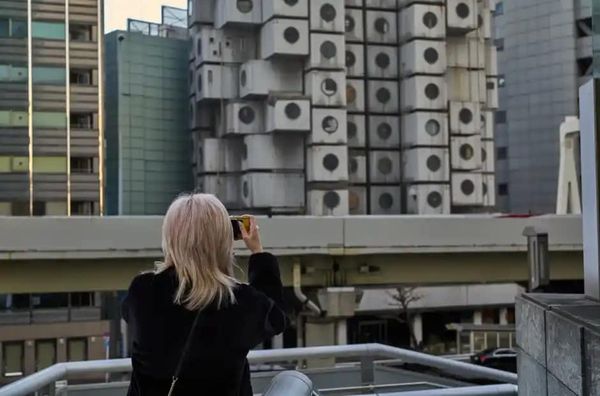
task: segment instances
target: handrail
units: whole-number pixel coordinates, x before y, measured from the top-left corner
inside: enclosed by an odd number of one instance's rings
[[[487,385],[468,387],[437,389],[417,391],[412,391],[386,394],[385,396],[518,396],[518,389],[516,385],[508,384],[503,384],[501,385]],[[378,396],[375,394],[363,395],[366,396]]]
[[[251,351],[248,355],[249,364],[272,362],[280,362],[327,357],[347,358],[352,357],[384,358],[399,359],[407,363],[414,363],[443,370],[452,374],[465,377],[473,377],[511,384],[517,384],[517,375],[512,373],[447,359],[409,350],[397,348],[380,344],[360,344],[356,345],[327,346]],[[29,376],[0,388],[0,396],[22,396],[36,391],[68,376],[102,372],[128,372],[132,370],[130,358],[79,362],[59,363]]]

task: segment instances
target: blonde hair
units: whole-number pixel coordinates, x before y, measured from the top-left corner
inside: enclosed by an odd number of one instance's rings
[[[233,232],[227,210],[215,196],[210,194],[186,194],[175,199],[170,206],[164,218],[162,230],[162,247],[164,255],[164,263],[159,264],[158,271],[174,266],[179,281],[179,285],[173,301],[191,310],[203,309],[215,301],[219,308],[229,303],[235,303],[234,288],[237,282],[233,275]]]

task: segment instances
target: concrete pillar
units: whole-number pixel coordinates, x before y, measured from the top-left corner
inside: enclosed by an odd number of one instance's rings
[[[499,321],[501,325],[508,325],[508,308],[501,308],[500,310],[499,317]]]
[[[423,326],[422,315],[420,314],[415,314],[412,318],[412,325],[414,334],[417,344],[419,344],[423,342]],[[413,347],[417,347],[419,345],[413,345]]]
[[[479,325],[483,323],[483,316],[482,311],[475,311],[473,314],[473,324],[475,324]]]
[[[65,338],[59,338],[57,339],[56,350],[56,362],[58,363],[62,362],[66,362],[68,357],[67,354],[67,343]]]
[[[35,340],[26,340],[24,347],[24,375],[30,375],[36,371],[36,363],[35,344]]]
[[[346,345],[348,344],[347,333],[347,319],[343,318],[342,319],[338,319],[336,323],[336,345]]]
[[[324,346],[335,345],[336,337],[336,321],[328,319],[307,318],[305,324],[306,332],[305,330],[306,345],[307,347],[316,346]],[[332,367],[335,363],[335,358],[321,358],[319,359],[311,359],[306,362],[308,368]]]
[[[274,336],[272,339],[272,348],[275,349],[282,349],[284,346],[283,334],[281,334]]]

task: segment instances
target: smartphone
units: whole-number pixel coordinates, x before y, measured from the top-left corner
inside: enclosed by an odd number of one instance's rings
[[[251,216],[246,215],[242,216],[230,216],[233,232],[234,240],[242,240],[242,234],[240,226],[242,224],[248,233],[250,230],[250,222]]]

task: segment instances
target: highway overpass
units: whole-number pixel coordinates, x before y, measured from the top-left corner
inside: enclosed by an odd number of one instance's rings
[[[396,284],[415,284],[424,285],[515,282],[527,280],[526,239],[521,234],[528,225],[549,234],[552,279],[583,279],[581,216],[504,217],[487,215],[478,216],[359,216],[337,217],[279,217],[259,219],[265,248],[281,257],[283,283],[291,285],[293,263],[301,263],[303,269],[302,286],[353,285],[380,286]],[[162,217],[0,217],[0,290],[5,293],[95,290],[99,291],[125,289],[135,274],[153,267],[153,263],[161,258],[160,237]],[[248,252],[236,244],[236,254],[243,270]]]

